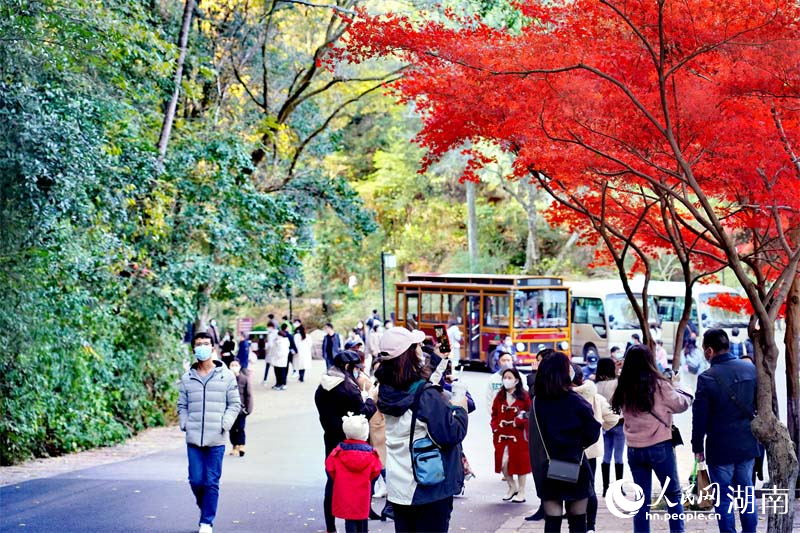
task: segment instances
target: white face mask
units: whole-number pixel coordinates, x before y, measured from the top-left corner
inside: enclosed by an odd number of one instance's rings
[[[354,379],[356,379],[359,377],[360,373],[358,369],[353,369],[352,374]]]
[[[503,385],[506,390],[511,390],[515,388],[517,384],[517,380],[513,378],[503,378]]]
[[[504,345],[507,346],[512,346],[512,341],[509,339],[508,339],[504,341]]]

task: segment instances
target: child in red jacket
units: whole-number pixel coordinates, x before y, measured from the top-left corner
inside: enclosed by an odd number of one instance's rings
[[[345,530],[349,532],[368,532],[368,521],[371,502],[371,481],[380,475],[382,467],[378,453],[366,442],[369,435],[369,423],[363,415],[354,416],[350,412],[348,416],[342,417],[343,423],[342,429],[347,439],[334,449],[326,459],[325,468],[333,480],[332,513],[336,517],[345,519]]]

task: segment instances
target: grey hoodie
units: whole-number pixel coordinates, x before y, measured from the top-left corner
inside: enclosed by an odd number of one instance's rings
[[[186,443],[203,447],[225,445],[226,435],[234,423],[241,409],[238,385],[235,375],[219,361],[214,361],[215,367],[207,376],[200,376],[197,372],[197,362],[181,377],[179,387],[178,410],[180,429],[186,433]]]

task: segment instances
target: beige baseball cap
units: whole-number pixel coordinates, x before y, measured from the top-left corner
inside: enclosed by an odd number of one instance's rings
[[[397,357],[409,349],[411,345],[423,342],[426,336],[424,332],[417,330],[410,331],[403,327],[392,327],[385,331],[381,338],[379,347],[383,360],[389,360]]]

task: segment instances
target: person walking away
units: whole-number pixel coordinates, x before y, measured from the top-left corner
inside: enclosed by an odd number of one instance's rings
[[[371,509],[371,491],[372,481],[380,475],[381,463],[377,453],[367,442],[369,435],[369,424],[365,415],[350,415],[343,417],[342,428],[346,439],[335,448],[328,456],[325,463],[326,471],[333,481],[332,512],[334,517],[345,519],[345,531],[349,533],[368,532],[368,519]]]
[[[628,449],[628,462],[634,481],[644,491],[644,503],[633,519],[633,532],[638,533],[650,533],[648,514],[650,507],[653,472],[662,484],[664,497],[675,504],[669,508],[669,525],[671,533],[684,532],[684,522],[681,516],[684,511],[681,501],[681,492],[672,437],[672,418],[674,414],[686,411],[692,403],[692,396],[673,387],[672,383],[663,376],[656,367],[653,354],[646,345],[636,345],[627,352],[616,390],[612,398],[612,407],[624,417],[624,431]]]
[[[341,338],[338,333],[336,333],[332,324],[327,322],[324,326],[325,337],[323,337],[322,348],[322,353],[328,369],[332,366],[334,357],[342,348],[342,343]]]
[[[272,358],[271,363],[275,368],[276,384],[271,388],[278,391],[285,391],[287,387],[288,368],[290,349],[290,336],[284,324],[280,330],[273,345]]]
[[[597,392],[597,387],[593,381],[585,379],[581,367],[576,364],[572,364],[575,375],[573,382],[574,390],[591,405],[595,420],[601,423],[602,430],[606,431],[616,426],[620,420],[620,416],[612,410],[611,405],[605,397]],[[596,442],[587,448],[585,452],[592,472],[591,480],[594,481],[597,468],[597,458],[602,454],[603,440],[599,437]],[[589,498],[587,504],[587,533],[594,533],[595,529],[598,506],[597,495],[593,493]]]
[[[613,458],[615,470],[615,480],[623,480],[624,470],[624,460],[625,438],[623,427],[624,419],[620,418],[617,424],[612,428],[603,431],[603,457],[601,465],[602,483],[602,496],[605,497],[610,481],[610,465]],[[598,393],[610,403],[617,387],[618,381],[615,362],[610,358],[603,358],[598,361],[597,377],[596,384]]]
[[[586,364],[581,370],[581,374],[583,375],[583,379],[589,381],[596,381],[597,367],[599,359],[598,355],[593,351],[590,350],[587,354],[585,358]]]
[[[209,325],[207,329],[207,333],[209,334],[212,341],[212,348],[217,348],[220,343],[220,337],[219,332],[217,327],[217,323],[216,319],[211,318],[209,322]]]
[[[492,416],[494,402],[498,394],[503,388],[503,374],[505,370],[514,367],[514,359],[512,355],[507,352],[500,357],[498,361],[500,368],[499,370],[491,375],[487,384],[485,397],[487,410],[490,417]]]
[[[274,321],[270,321],[267,326],[267,333],[265,345],[266,354],[265,361],[265,367],[264,378],[262,383],[265,387],[268,381],[269,371],[272,365],[272,362],[275,357],[277,348],[276,343],[278,336],[278,332],[276,326],[274,325]],[[277,373],[276,375],[276,385],[277,383]]]
[[[690,332],[690,339],[687,341],[684,353],[684,375],[681,379],[681,384],[694,393],[697,385],[697,376],[703,372],[708,368],[708,363],[702,352],[697,345],[697,337],[694,332]]]
[[[230,365],[230,369],[236,378],[241,404],[241,409],[230,431],[230,442],[233,447],[230,454],[242,457],[245,455],[245,445],[246,443],[245,430],[246,417],[252,413],[254,404],[252,391],[246,369],[242,369],[238,360],[233,360]]]
[[[314,399],[323,431],[323,436],[326,458],[345,438],[341,419],[349,413],[364,415],[369,421],[377,410],[373,393],[361,390],[353,375],[359,362],[358,356],[354,352],[340,351],[334,357],[332,365],[322,377],[315,394]],[[335,519],[332,513],[332,500],[333,482],[329,475],[325,487],[323,508],[327,532],[336,532]]]
[[[704,356],[710,363],[710,368],[698,376],[695,400],[693,405],[692,448],[698,462],[707,462],[710,481],[718,484],[721,497],[717,508],[719,532],[724,533],[735,532],[734,502],[731,496],[754,494],[753,471],[755,460],[760,454],[758,442],[751,430],[750,424],[755,415],[756,369],[749,361],[740,359],[731,353],[728,336],[723,329],[710,329],[705,332],[702,343]],[[750,502],[744,500],[735,502],[745,504],[739,511],[742,533],[756,532],[758,520],[755,497]]]
[[[565,507],[570,532],[586,533],[588,498],[594,494],[592,471],[585,456],[585,450],[596,442],[600,434],[601,425],[595,418],[591,405],[572,389],[574,371],[567,356],[560,351],[544,358],[539,365],[534,384],[534,395],[529,416],[529,434],[531,462],[534,480],[545,514],[544,531],[549,533],[561,531],[563,507]],[[577,477],[574,482],[555,479],[547,476],[553,462],[557,460],[577,465]]]
[[[227,330],[220,345],[220,357],[222,361],[225,365],[229,367],[231,362],[235,359],[234,352],[236,345],[232,331]]]
[[[731,329],[730,348],[730,354],[737,358],[741,358],[746,355],[746,351],[745,344],[740,336],[740,332],[739,328],[735,327]]]
[[[502,473],[509,489],[502,500],[517,503],[525,503],[525,488],[527,475],[531,473],[531,468],[527,435],[528,431],[527,413],[530,409],[531,400],[523,388],[520,373],[512,367],[502,371],[502,389],[498,391],[492,404],[491,423],[493,434],[495,473]]]
[[[298,382],[305,382],[306,372],[312,367],[312,346],[311,339],[307,337],[304,325],[299,320],[295,320],[294,326],[294,342],[297,349],[297,355],[295,359],[296,368],[299,374]]]
[[[291,364],[292,370],[292,375],[297,374],[297,367],[294,359],[298,350],[294,338],[294,329],[291,323],[285,322],[281,324],[280,331],[285,331],[287,339],[289,340],[289,353],[287,363],[287,377],[288,375],[288,368]]]
[[[177,407],[180,429],[186,433],[188,464],[188,479],[200,512],[199,533],[212,533],[213,523],[216,515],[219,493],[219,485],[225,448],[226,434],[233,426],[241,408],[238,386],[235,375],[219,361],[212,360],[213,348],[211,336],[201,331],[194,336],[192,344],[196,361],[180,379]]]
[[[451,359],[457,363],[461,360],[461,346],[463,335],[460,327],[458,321],[452,320],[447,330],[448,339],[451,346]]]
[[[239,331],[240,339],[238,347],[236,359],[238,360],[241,369],[247,370],[249,366],[250,353],[251,349],[251,342],[247,335],[246,335],[244,331]]]
[[[462,491],[464,480],[461,444],[467,432],[468,422],[466,390],[459,386],[448,403],[439,387],[427,382],[422,359],[421,344],[425,338],[425,333],[394,326],[385,332],[381,340],[381,363],[375,374],[380,383],[378,408],[385,415],[387,456],[386,460],[388,500],[393,504],[396,531],[437,533],[448,531],[454,496]],[[413,449],[426,448],[432,458],[424,464],[432,466],[421,471],[412,464],[422,458]]]

